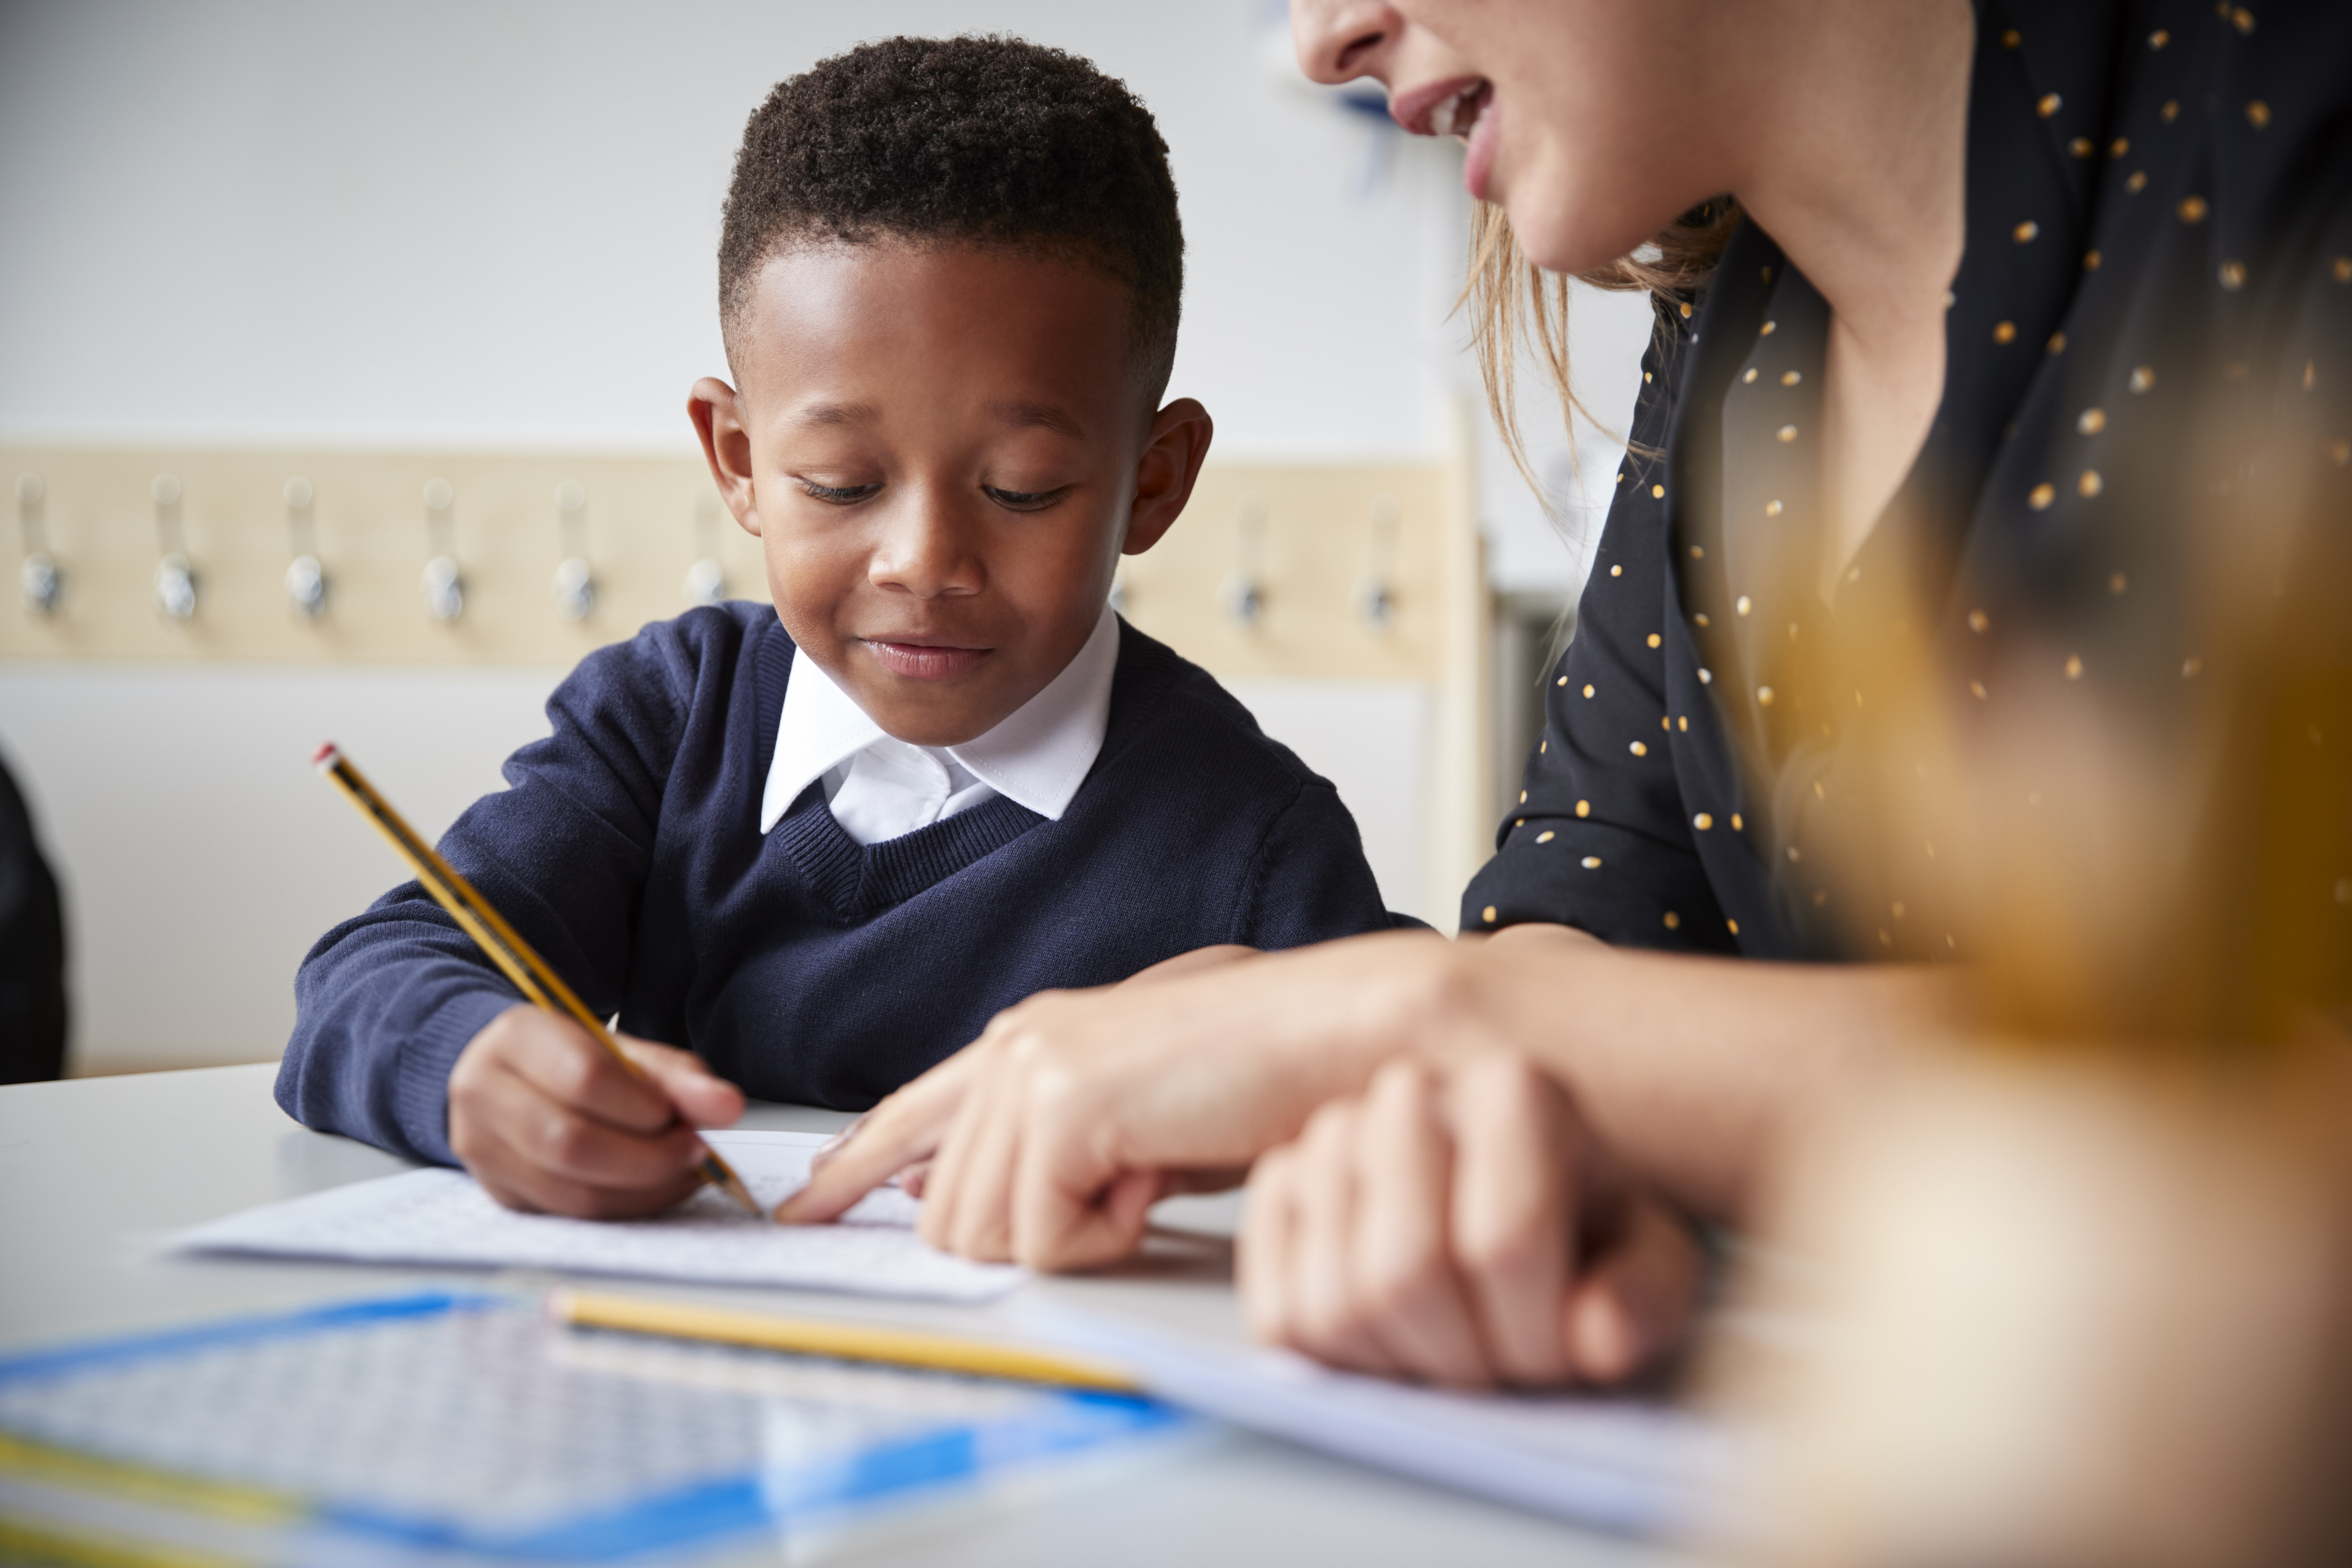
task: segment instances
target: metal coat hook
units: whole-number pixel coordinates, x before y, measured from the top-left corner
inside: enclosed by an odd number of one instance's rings
[[[41,476],[30,472],[18,475],[16,488],[25,557],[20,574],[20,589],[26,610],[43,618],[56,613],[62,601],[63,574],[47,547],[44,510],[46,486]]]
[[[559,535],[567,554],[555,570],[553,590],[558,614],[566,622],[583,622],[595,607],[596,589],[593,570],[585,558],[585,490],[578,482],[567,480],[559,485],[556,493]]]
[[[326,612],[329,581],[316,552],[315,519],[311,511],[315,492],[309,479],[298,476],[287,479],[283,492],[287,508],[290,549],[294,555],[285,576],[285,588],[295,613],[306,620],[315,620]]]
[[[1370,549],[1366,574],[1358,585],[1355,597],[1359,612],[1374,632],[1385,632],[1391,626],[1396,611],[1392,586],[1396,534],[1402,508],[1395,497],[1383,494],[1373,497],[1370,512]]]
[[[725,601],[728,584],[723,565],[718,558],[717,519],[719,509],[719,498],[712,491],[698,487],[693,497],[694,525],[699,554],[687,572],[684,582],[685,599],[690,607],[714,606]]]
[[[182,481],[169,473],[158,475],[151,484],[151,494],[155,504],[159,547],[163,553],[153,578],[153,591],[159,608],[171,620],[184,622],[193,617],[198,605],[198,584],[195,572],[184,550],[184,530],[180,508],[183,497]]]
[[[465,601],[464,580],[454,554],[454,492],[447,481],[437,478],[427,481],[422,495],[426,512],[429,546],[435,552],[423,570],[422,587],[426,612],[432,619],[445,623],[455,622],[463,615]]]
[[[1239,497],[1236,515],[1236,569],[1220,594],[1227,613],[1244,628],[1255,627],[1265,610],[1265,599],[1260,572],[1267,507],[1262,497],[1251,492]]]

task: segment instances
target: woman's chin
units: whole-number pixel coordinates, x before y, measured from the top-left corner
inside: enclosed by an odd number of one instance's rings
[[[1520,251],[1530,261],[1549,273],[1575,275],[1610,267],[1648,242],[1674,215],[1656,223],[1603,219],[1585,204],[1533,195],[1519,201],[1506,193],[1501,198]],[[1552,183],[1532,178],[1515,183],[1532,192],[1542,192]]]

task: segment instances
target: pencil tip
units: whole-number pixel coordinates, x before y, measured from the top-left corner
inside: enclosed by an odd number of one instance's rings
[[[314,754],[312,760],[314,768],[324,768],[331,767],[339,758],[339,750],[335,743],[330,741],[321,744]]]

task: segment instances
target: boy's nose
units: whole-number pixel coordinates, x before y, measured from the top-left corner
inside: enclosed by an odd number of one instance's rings
[[[905,591],[924,599],[977,593],[985,579],[984,566],[951,508],[921,499],[902,509],[887,522],[869,558],[868,579],[874,586]]]

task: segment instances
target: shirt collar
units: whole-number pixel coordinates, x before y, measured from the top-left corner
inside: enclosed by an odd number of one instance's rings
[[[1093,632],[1066,667],[1033,698],[982,736],[957,746],[938,748],[993,790],[1049,820],[1058,820],[1091,768],[1107,733],[1110,694],[1118,661],[1118,622],[1107,605]],[[814,661],[795,653],[780,714],[777,744],[761,801],[761,832],[770,831],[810,784],[888,736]]]

